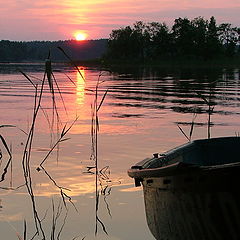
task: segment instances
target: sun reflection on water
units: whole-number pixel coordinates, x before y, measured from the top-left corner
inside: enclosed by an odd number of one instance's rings
[[[79,106],[80,105],[84,104],[85,96],[85,69],[81,67],[79,69],[82,75],[82,77],[78,71],[76,71],[76,84],[77,82],[76,89],[76,102]]]

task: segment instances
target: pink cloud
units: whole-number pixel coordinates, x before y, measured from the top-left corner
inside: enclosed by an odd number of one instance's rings
[[[220,0],[183,0],[180,5],[178,0],[138,0],[137,5],[135,0],[91,0],[87,1],[71,0],[50,0],[46,1],[40,0],[36,1],[28,0],[8,0],[0,7],[1,11],[0,21],[1,35],[2,39],[19,40],[50,40],[67,39],[71,38],[74,30],[82,29],[86,31],[90,38],[95,38],[108,37],[112,29],[118,28],[121,26],[131,25],[136,21],[142,20],[146,22],[157,21],[162,22],[164,21],[171,24],[175,18],[182,17],[187,17],[191,18],[201,16],[208,18],[213,15],[221,22],[229,22],[237,25],[240,21],[240,6],[239,0],[230,0],[226,1]]]

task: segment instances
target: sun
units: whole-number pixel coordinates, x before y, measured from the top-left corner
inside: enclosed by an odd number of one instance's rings
[[[81,41],[86,40],[87,36],[87,34],[83,32],[78,31],[74,33],[74,36],[77,41]]]

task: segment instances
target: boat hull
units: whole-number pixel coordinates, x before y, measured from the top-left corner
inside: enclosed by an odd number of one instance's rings
[[[211,168],[195,169],[175,175],[163,177],[144,178],[142,182],[144,194],[145,207],[147,220],[148,225],[152,233],[157,240],[221,240],[230,239],[234,240],[240,239],[240,198],[238,182],[240,183],[239,165],[218,168]]]

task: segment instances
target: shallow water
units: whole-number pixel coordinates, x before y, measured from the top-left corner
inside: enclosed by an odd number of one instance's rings
[[[63,191],[72,198],[72,202],[65,201],[67,208],[62,206],[59,216],[55,222],[57,232],[53,233],[53,201],[55,206],[54,211],[56,216],[59,203],[62,204],[60,191],[43,171],[35,171],[57,139],[56,119],[54,123],[54,134],[52,134],[52,98],[47,85],[44,90],[42,102],[36,124],[30,162],[32,182],[37,209],[46,235],[46,239],[51,239],[51,234],[57,239],[57,234],[61,232],[59,239],[91,239],[129,240],[134,239],[154,239],[148,229],[145,217],[143,197],[141,188],[135,188],[133,181],[127,175],[127,170],[130,166],[155,152],[163,152],[187,141],[178,128],[177,123],[188,135],[193,116],[193,112],[197,113],[192,139],[207,138],[207,107],[200,95],[208,99],[211,92],[210,100],[214,110],[211,120],[211,137],[236,135],[239,131],[239,92],[240,77],[238,69],[173,69],[153,68],[145,69],[137,68],[114,69],[110,72],[93,68],[79,67],[85,81],[75,69],[64,65],[53,65],[54,75],[61,91],[64,101],[64,105],[56,89],[55,94],[60,122],[58,126],[61,130],[66,123],[69,127],[78,115],[79,118],[65,137],[71,138],[61,143],[59,149],[55,149],[44,165],[50,175],[59,186],[69,189]],[[0,216],[0,229],[4,239],[18,239],[18,234],[22,236],[24,227],[24,219],[27,223],[27,240],[35,233],[32,205],[25,186],[19,188],[15,190],[6,190],[2,188],[16,188],[24,184],[22,165],[23,152],[26,140],[26,134],[30,128],[33,114],[34,98],[35,91],[31,84],[17,69],[24,71],[34,84],[40,84],[44,74],[44,66],[40,64],[5,64],[0,66],[0,104],[1,125],[11,125],[0,129],[0,133],[4,138],[12,152],[12,163],[4,181],[0,182],[0,197],[1,201]],[[89,91],[95,88],[100,73],[102,82],[99,88],[99,101],[107,88],[108,94],[99,112],[100,129],[98,143],[98,153],[99,169],[103,169],[102,182],[103,191],[100,197],[98,216],[106,228],[108,235],[105,234],[100,223],[98,223],[98,235],[94,236],[96,215],[95,174],[86,173],[87,167],[95,164],[90,158],[91,152],[91,107],[94,97],[93,92]],[[0,146],[3,156],[1,166],[1,175],[9,157],[2,142]],[[63,229],[59,231],[67,215]]]

